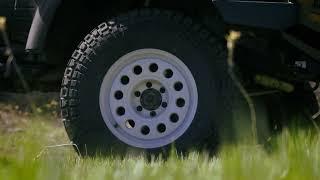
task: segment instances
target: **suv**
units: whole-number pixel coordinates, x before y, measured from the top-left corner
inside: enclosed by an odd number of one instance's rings
[[[231,140],[237,137],[247,137],[251,135],[259,140],[269,136],[270,131],[280,128],[277,124],[283,125],[294,116],[310,117],[318,111],[318,106],[313,90],[317,87],[320,76],[320,44],[316,38],[320,36],[320,0],[308,1],[298,0],[291,2],[278,0],[256,1],[227,0],[205,1],[193,1],[177,0],[168,2],[160,0],[110,0],[106,1],[94,0],[0,0],[0,15],[7,17],[8,26],[7,30],[16,61],[29,84],[34,87],[42,83],[55,82],[61,77],[62,81],[60,94],[63,122],[70,139],[76,146],[79,153],[91,155],[110,152],[122,154],[133,149],[153,154],[167,152],[173,144],[180,153],[195,148],[212,152],[222,140]],[[228,53],[226,37],[230,30],[240,31],[241,36],[233,50],[233,61],[228,64]],[[1,58],[2,70],[8,72],[11,64]],[[6,51],[5,43],[0,41],[0,54]],[[314,82],[314,86],[309,85],[310,81]]]

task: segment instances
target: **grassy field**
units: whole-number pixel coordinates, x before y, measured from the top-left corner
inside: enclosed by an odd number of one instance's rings
[[[34,113],[30,114],[26,107],[13,105],[0,105],[0,180],[20,180],[37,179],[41,180],[70,179],[92,179],[96,180],[103,179],[126,179],[130,180],[139,179],[224,179],[228,180],[237,179],[268,179],[272,180],[277,179],[320,179],[320,135],[309,130],[285,130],[279,135],[270,139],[271,146],[267,150],[261,146],[252,146],[241,144],[225,146],[215,158],[209,157],[204,153],[192,152],[186,157],[179,157],[173,153],[169,159],[165,161],[160,159],[156,159],[149,161],[142,157],[129,157],[122,159],[118,157],[94,158],[79,158],[71,147],[61,147],[51,148],[44,150],[46,146],[68,143],[68,139],[60,122],[56,111],[58,104],[54,101],[48,101],[45,105],[41,105],[41,108],[34,107]]]

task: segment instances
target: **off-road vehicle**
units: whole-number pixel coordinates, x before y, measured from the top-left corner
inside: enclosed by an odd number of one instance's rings
[[[294,116],[310,117],[318,111],[318,106],[313,90],[317,85],[320,78],[320,0],[302,0],[286,1],[276,0],[256,1],[226,0],[200,0],[196,1],[180,0],[165,1],[155,0],[1,0],[0,5],[0,15],[6,17],[8,41],[0,41],[1,70],[5,77],[1,77],[1,89],[16,87],[16,64],[30,88],[56,82],[61,77],[62,81],[60,94],[62,119],[70,139],[78,148],[81,154],[90,154],[111,152],[120,154],[132,150],[143,150],[148,153],[168,152],[172,145],[180,152],[196,149],[212,151],[223,140],[231,140],[236,136],[246,137],[251,134],[258,137],[267,137],[270,130],[279,129],[278,120],[283,124]],[[231,54],[227,47],[226,38],[231,30],[240,32],[241,36]],[[9,43],[15,58],[7,61]],[[232,54],[232,61],[227,61]],[[309,82],[314,82],[312,87]]]

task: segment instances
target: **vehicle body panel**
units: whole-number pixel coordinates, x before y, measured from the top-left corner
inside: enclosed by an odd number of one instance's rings
[[[293,25],[297,22],[297,8],[295,4],[289,3],[277,3],[257,1],[237,1],[221,0],[213,1],[213,3],[217,8],[224,19],[227,23],[255,27],[275,29],[280,30],[287,28]],[[44,0],[38,3],[38,7],[30,31],[26,47],[27,50],[41,50],[51,21],[55,14],[56,10],[61,2],[61,0]]]
[[[217,0],[213,2],[217,7],[225,22],[230,24],[243,25],[254,27],[265,28],[279,30],[284,30],[296,24],[298,15],[298,9],[297,5],[292,3],[276,2],[252,1]]]

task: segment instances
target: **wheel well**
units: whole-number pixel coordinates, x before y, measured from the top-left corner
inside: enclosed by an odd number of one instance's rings
[[[95,27],[106,20],[119,14],[128,12],[128,11],[141,8],[156,8],[180,11],[186,14],[207,23],[209,17],[215,17],[216,12],[211,1],[192,1],[176,0],[171,2],[160,0],[107,0],[109,1],[93,0],[89,1],[85,0],[63,0],[58,8],[50,26],[45,46],[45,50],[47,63],[57,65],[65,65],[72,52],[84,37]]]

